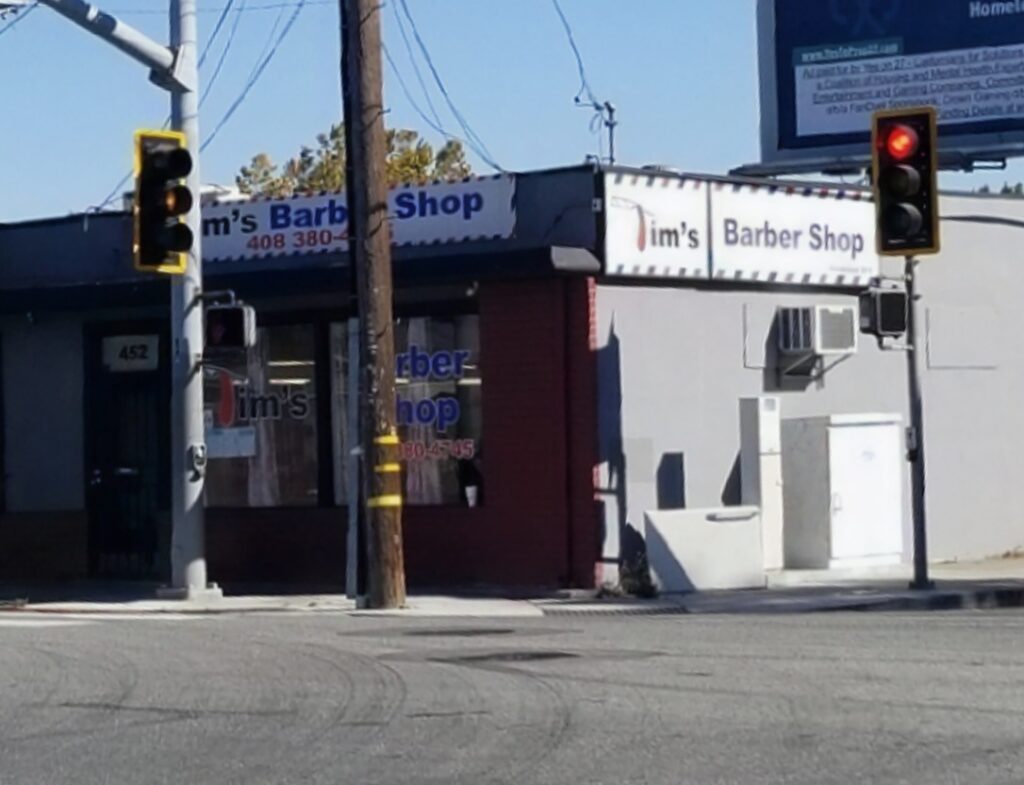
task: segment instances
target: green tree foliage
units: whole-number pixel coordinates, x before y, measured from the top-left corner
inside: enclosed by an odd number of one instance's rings
[[[1011,196],[1018,198],[1024,198],[1024,183],[1018,182],[1016,185],[1012,186],[1006,183],[1001,191],[1001,195]]]
[[[1009,196],[1015,198],[1024,198],[1024,183],[1019,182],[1015,185],[1006,184],[1000,189],[999,194],[1003,196]],[[991,194],[995,192],[987,185],[984,185],[979,188],[977,192],[981,194]]]
[[[243,193],[271,197],[284,197],[297,193],[344,190],[345,184],[345,168],[346,156],[343,124],[336,124],[327,133],[318,135],[314,147],[304,146],[296,157],[279,168],[266,153],[258,153],[247,166],[242,166],[235,182]],[[436,151],[413,130],[392,129],[387,131],[388,152],[386,162],[386,174],[390,184],[436,180],[462,179],[472,173],[461,142],[450,141]]]

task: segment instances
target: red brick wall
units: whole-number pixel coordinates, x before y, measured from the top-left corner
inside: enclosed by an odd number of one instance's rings
[[[481,367],[483,382],[482,462],[485,500],[483,506],[474,510],[411,507],[406,509],[406,562],[410,585],[465,585],[479,583],[514,586],[559,586],[568,583],[568,507],[565,380],[566,376],[565,296],[562,281],[548,280],[484,283],[480,291]]]
[[[597,446],[594,293],[593,282],[583,279],[549,279],[532,281],[485,283],[480,290],[480,326],[483,415],[482,456],[484,502],[479,508],[407,506],[403,513],[407,578],[410,588],[493,586],[528,587],[593,586],[599,543],[599,518],[594,497]],[[210,577],[222,583],[269,582],[343,585],[345,561],[345,510],[312,508],[289,510],[209,510],[207,532]]]

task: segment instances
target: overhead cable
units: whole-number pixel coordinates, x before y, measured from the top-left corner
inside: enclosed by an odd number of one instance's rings
[[[217,63],[211,76],[202,83],[202,93],[200,98],[199,107],[201,108],[211,93],[214,85],[218,78],[234,41],[242,15],[246,8],[246,0],[241,0],[238,8],[236,12],[235,18]]]
[[[235,0],[229,0],[217,21],[211,34],[198,61],[198,67],[202,68],[208,54],[219,33],[222,26]]]
[[[200,152],[204,151],[214,140],[233,115],[242,104],[269,64],[292,28],[307,0],[301,0],[298,4],[279,35],[273,46],[256,68],[237,98],[229,107],[210,135],[205,139],[200,148]]]
[[[414,54],[401,15],[398,10],[398,6],[394,1],[391,5],[406,51],[415,75],[432,116],[436,125],[441,126],[442,122],[432,101],[421,71],[416,61],[417,59]]]
[[[414,37],[428,67],[446,103],[465,135],[467,142],[473,151],[490,166],[499,171],[505,171],[493,158],[485,143],[475,132],[455,105],[438,71],[413,19],[406,0],[399,0]]]
[[[38,2],[36,2],[24,9],[23,11],[17,12],[13,19],[0,29],[0,36],[12,29],[16,25],[22,21],[38,7]]]

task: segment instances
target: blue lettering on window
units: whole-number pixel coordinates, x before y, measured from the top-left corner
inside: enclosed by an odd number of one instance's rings
[[[453,380],[462,378],[466,374],[468,360],[473,354],[468,350],[441,350],[434,352],[425,351],[413,343],[406,352],[399,353],[395,358],[398,375],[413,381],[436,380]],[[433,425],[440,432],[446,431],[449,427],[458,423],[461,415],[461,408],[457,398],[450,395],[439,395],[432,398],[411,399],[398,397],[396,402],[398,423],[403,426],[418,425],[422,426]]]

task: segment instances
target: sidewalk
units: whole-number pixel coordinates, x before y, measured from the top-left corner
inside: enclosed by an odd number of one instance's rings
[[[286,594],[258,591],[210,600],[181,601],[155,599],[155,587],[142,584],[82,584],[35,587],[0,585],[0,613],[21,613],[129,616],[171,614],[312,613],[329,612],[364,617],[488,618],[596,615],[777,614],[846,611],[913,611],[1024,607],[1024,559],[998,559],[984,562],[934,565],[930,572],[937,585],[933,591],[911,591],[907,587],[911,572],[907,565],[864,573],[789,571],[771,576],[767,589],[706,592],[652,598],[598,598],[594,592],[567,591],[543,598],[489,596],[411,595],[405,609],[384,611],[357,608],[355,602],[341,594],[311,591],[303,594]]]
[[[258,613],[343,613],[355,616],[443,617],[542,617],[544,612],[530,601],[495,597],[474,597],[431,595],[411,595],[407,607],[400,610],[374,610],[358,608],[356,602],[340,593],[316,592],[293,594],[268,592],[232,594],[216,599],[188,600],[168,600],[156,598],[156,585],[84,582],[62,586],[17,586],[0,584],[0,613],[61,614],[65,615],[126,617],[172,615],[204,615]]]
[[[784,614],[847,611],[919,611],[1012,608],[1024,607],[1024,581],[1009,581],[1003,583],[939,584],[935,590],[923,592],[894,587],[865,585],[853,586],[824,586],[707,592],[679,595],[666,595],[650,600],[631,598],[553,601],[536,602],[548,616],[595,615],[745,614]]]
[[[1024,557],[929,565],[929,573],[936,586],[932,591],[915,591],[907,588],[914,572],[910,564],[851,570],[788,570],[770,574],[766,589],[703,592],[662,596],[653,600],[623,599],[595,599],[538,603],[548,615],[589,614],[712,614],[716,613],[765,614],[847,611],[904,611],[957,610],[1024,607]]]

